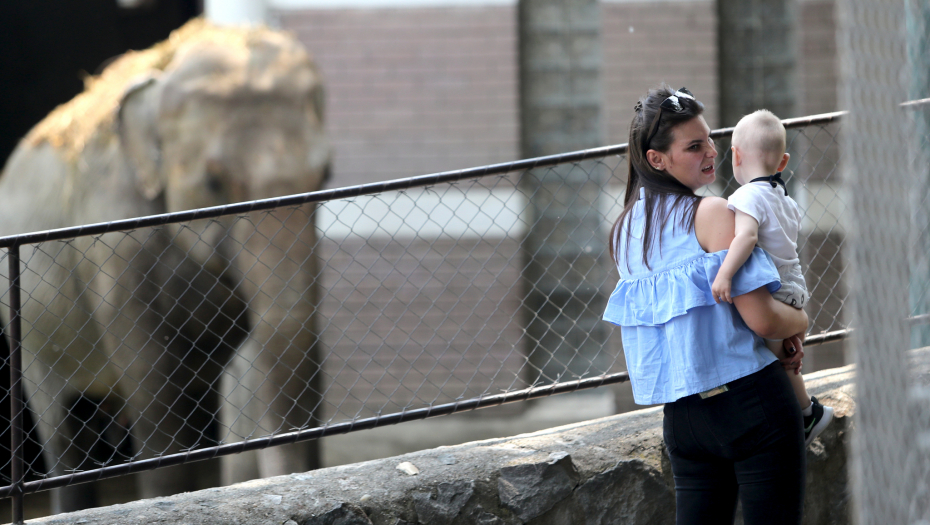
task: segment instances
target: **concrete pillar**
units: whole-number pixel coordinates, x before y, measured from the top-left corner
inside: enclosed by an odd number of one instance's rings
[[[783,119],[800,116],[798,69],[799,21],[797,0],[717,0],[716,7],[718,18],[718,70],[720,126],[733,127],[742,116],[762,108],[768,109]],[[833,252],[845,241],[839,229],[831,227],[827,231],[819,228],[800,234],[798,244],[802,264],[812,269],[808,273],[808,285],[812,295],[808,312],[813,314],[820,305],[831,309],[830,314],[817,317],[811,329],[813,334],[826,329],[839,329],[833,324],[834,314],[841,323],[843,316],[842,288],[846,285],[842,279],[828,282],[834,275],[843,275],[846,263],[842,256]],[[810,139],[801,132],[787,148],[792,158],[786,170],[789,190],[794,199],[802,198],[805,189],[800,182],[811,176],[811,164],[802,164],[803,157],[812,149]],[[845,341],[811,351],[805,358],[805,371],[814,371],[829,366],[840,366],[845,360]],[[725,197],[739,186],[733,179],[729,157],[718,168],[718,180],[725,186]],[[721,140],[718,148],[721,154],[729,153],[730,140]],[[841,183],[838,173],[828,182]]]
[[[719,91],[721,126],[734,126],[743,115],[760,108],[767,108],[783,119],[797,116],[797,29],[798,21],[796,0],[717,0]]]
[[[267,6],[265,0],[204,0],[204,13],[207,20],[218,25],[254,25],[266,23]]]
[[[608,332],[600,320],[606,300],[602,290],[605,277],[606,227],[599,206],[605,175],[602,165],[593,162],[535,170],[524,175],[519,184],[528,197],[530,224],[523,244],[524,266],[524,310],[527,334],[527,352],[532,368],[528,380],[546,383],[602,373],[607,364],[601,356]],[[519,0],[521,143],[523,157],[547,155],[604,145],[606,140],[602,106],[600,8],[597,0]]]
[[[717,0],[716,5],[718,20],[718,83],[720,127],[733,127],[742,116],[761,108],[768,109],[781,118],[797,117],[798,23],[797,0]],[[723,163],[718,170],[718,179],[731,190],[736,188],[729,163]],[[720,145],[729,148],[729,140]],[[790,170],[796,161],[789,165]]]

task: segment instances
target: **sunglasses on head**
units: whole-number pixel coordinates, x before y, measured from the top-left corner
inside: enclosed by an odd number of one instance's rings
[[[682,113],[684,110],[679,102],[681,98],[692,100],[696,100],[695,99],[691,92],[687,88],[683,87],[667,98],[660,104],[660,108],[663,109],[673,111],[676,113]]]
[[[677,113],[682,113],[686,110],[682,106],[680,100],[685,99],[696,100],[688,88],[682,87],[673,94],[665,99],[660,105],[660,110],[656,112],[655,116],[650,129],[647,139],[643,144],[643,152],[647,151],[652,140],[658,129],[658,125],[663,109]]]

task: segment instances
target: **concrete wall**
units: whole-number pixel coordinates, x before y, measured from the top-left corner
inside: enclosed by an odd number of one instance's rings
[[[256,481],[232,486],[28,521],[35,524],[148,523],[259,524],[311,525],[514,524],[615,523],[636,524],[671,523],[674,513],[673,483],[661,436],[661,407],[513,437],[438,448],[391,458]],[[847,482],[847,449],[855,411],[853,395],[853,366],[808,375],[808,387],[812,394],[836,408],[836,420],[809,448],[805,523],[849,523],[850,494]],[[912,352],[914,376],[924,384],[930,384],[930,349]]]

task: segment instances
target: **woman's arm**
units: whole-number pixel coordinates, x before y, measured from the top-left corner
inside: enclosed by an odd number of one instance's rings
[[[808,318],[805,312],[775,300],[763,286],[753,291],[733,298],[733,304],[748,327],[760,336],[769,339],[784,339],[797,334],[806,332],[808,325]],[[695,230],[698,241],[705,251],[712,252],[723,250],[729,247],[735,235],[735,214],[727,208],[727,201],[718,197],[703,198],[699,204],[695,219]]]
[[[794,335],[806,333],[808,326],[808,316],[804,311],[787,305],[774,299],[765,287],[733,298],[733,303],[742,318],[749,328],[763,338],[776,340],[789,338]]]

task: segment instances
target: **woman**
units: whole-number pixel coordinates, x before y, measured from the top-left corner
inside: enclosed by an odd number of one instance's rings
[[[610,247],[621,276],[603,318],[622,327],[624,351],[637,404],[665,404],[663,433],[676,483],[677,524],[733,523],[738,496],[742,503],[745,524],[800,524],[806,465],[801,412],[784,369],[799,370],[802,351],[780,364],[761,338],[802,340],[809,321],[805,313],[772,299],[771,291],[777,290],[779,278],[771,259],[758,247],[733,280],[733,304],[715,302],[710,287],[734,235],[734,216],[723,198],[695,196],[695,191],[714,181],[716,150],[700,103],[684,88],[675,92],[665,85],[652,90],[636,105],[629,138],[629,177],[624,210],[611,232]]]

